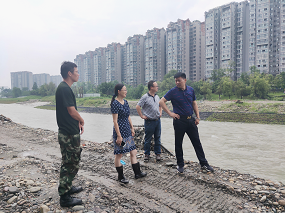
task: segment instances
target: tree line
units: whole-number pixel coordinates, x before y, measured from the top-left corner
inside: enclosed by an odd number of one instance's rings
[[[32,89],[33,90],[29,90],[29,88],[27,87],[22,88],[22,89],[15,87],[12,89],[6,89],[2,88],[1,91],[1,96],[9,98],[16,98],[22,96],[36,95],[44,97],[44,96],[48,96],[55,95],[56,87],[56,85],[52,82],[51,82],[48,84],[40,85],[42,86],[38,87],[36,82],[34,82]]]
[[[211,99],[214,94],[217,94],[220,99],[221,95],[228,97],[229,99],[234,96],[237,98],[241,99],[245,97],[252,99],[258,98],[259,99],[264,99],[269,98],[269,92],[283,92],[285,88],[285,71],[275,76],[268,74],[262,73],[253,65],[248,73],[244,72],[237,80],[232,80],[233,76],[233,69],[221,69],[213,70],[210,79],[206,80],[202,80],[195,82],[188,80],[186,84],[194,88],[196,97],[198,99]],[[114,93],[114,88],[118,81],[114,81],[110,82],[105,82],[97,86],[97,87],[89,82],[78,82],[72,85],[72,89],[76,97],[83,97],[83,94],[90,93],[99,93],[103,96],[111,97]],[[15,87],[12,89],[6,89],[2,88],[1,95],[7,97],[15,97],[32,95],[47,96],[55,95],[56,87],[54,83],[50,82],[49,84],[45,84],[39,87],[39,89],[35,82],[31,91],[26,88],[20,89]],[[158,93],[159,97],[163,97],[169,89],[175,87],[175,81],[173,77],[177,72],[176,70],[172,70],[165,75],[163,81],[157,82],[159,87]],[[127,99],[138,99],[148,91],[147,85],[140,84],[136,88],[126,84],[127,90]]]
[[[271,92],[283,92],[285,88],[285,71],[275,76],[271,74],[260,73],[260,72],[255,66],[251,66],[249,72],[245,72],[241,74],[240,78],[236,80],[232,80],[233,76],[233,69],[221,69],[213,70],[210,79],[206,80],[201,80],[197,82],[193,82],[189,80],[187,80],[186,84],[194,88],[196,97],[198,99],[211,99],[214,94],[217,94],[220,99],[221,95],[228,97],[229,99],[233,96],[239,99],[246,97],[252,99],[264,99],[269,98],[268,94]],[[159,87],[158,92],[159,97],[163,97],[167,92],[170,89],[176,86],[175,81],[173,77],[177,72],[176,70],[172,70],[165,75],[163,81],[157,82]],[[138,99],[144,94],[148,91],[148,87],[141,84],[136,87],[133,87],[126,85],[128,91],[127,98],[132,99]],[[99,93],[103,96],[109,96],[113,95],[114,91],[114,87],[118,82],[115,81],[111,82],[106,82],[101,84],[93,90]]]

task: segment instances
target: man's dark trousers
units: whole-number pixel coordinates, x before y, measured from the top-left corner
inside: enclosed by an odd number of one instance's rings
[[[161,143],[160,139],[161,133],[161,123],[160,119],[156,119],[158,120],[145,120],[145,137],[144,150],[146,155],[150,155],[150,147],[151,143],[152,135],[154,135],[154,143],[155,141],[154,150],[155,154],[161,154]]]
[[[187,134],[191,141],[201,166],[206,165],[208,165],[199,137],[198,128],[196,124],[195,123],[195,118],[187,119],[186,116],[180,116],[180,119],[173,119],[173,123],[175,134],[175,150],[177,161],[177,165],[180,167],[184,167],[183,151],[182,146],[183,140],[185,133]]]

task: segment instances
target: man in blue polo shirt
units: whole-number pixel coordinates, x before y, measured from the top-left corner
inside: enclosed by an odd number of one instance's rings
[[[183,173],[184,169],[184,164],[182,144],[185,133],[187,134],[191,141],[194,148],[202,169],[208,172],[214,172],[214,170],[208,163],[205,156],[200,140],[197,126],[200,120],[198,107],[194,90],[192,87],[186,85],[186,77],[185,73],[178,72],[174,75],[176,86],[168,91],[161,99],[159,103],[160,105],[167,114],[173,118],[173,123],[175,134],[175,150],[177,161],[177,168],[178,172]],[[167,100],[172,102],[173,108],[173,112],[170,111],[166,105]],[[193,115],[193,111],[195,112],[196,118]]]
[[[150,147],[151,143],[152,135],[154,135],[154,140],[155,144],[154,147],[154,151],[156,155],[156,160],[159,161],[161,160],[160,153],[161,155],[161,144],[160,140],[161,132],[161,125],[160,118],[162,114],[162,109],[159,105],[160,98],[159,97],[156,93],[158,91],[158,87],[156,82],[152,80],[148,82],[148,86],[149,92],[143,95],[137,104],[136,108],[138,113],[143,120],[144,118],[145,134],[145,144],[144,142],[145,159],[143,159],[147,162],[150,158]]]

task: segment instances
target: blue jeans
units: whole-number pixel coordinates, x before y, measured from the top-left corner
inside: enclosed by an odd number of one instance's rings
[[[161,154],[161,143],[160,139],[161,133],[161,124],[160,119],[156,120],[145,120],[145,124],[144,122],[145,128],[145,140],[144,147],[145,155],[150,155],[150,147],[151,143],[152,135],[154,135],[154,142],[155,140],[154,150],[155,154]]]

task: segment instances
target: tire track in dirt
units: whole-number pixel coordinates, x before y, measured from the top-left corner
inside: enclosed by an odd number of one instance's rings
[[[136,202],[142,202],[143,199],[150,200],[154,200],[160,206],[158,210],[157,207],[152,210],[157,211],[161,211],[167,207],[170,211],[179,212],[195,211],[196,212],[240,212],[237,206],[247,201],[243,198],[237,197],[230,194],[225,194],[222,189],[218,189],[207,186],[207,184],[194,181],[185,174],[176,174],[176,169],[166,167],[160,163],[157,164],[153,163],[147,163],[149,164],[142,163],[142,170],[148,173],[147,177],[138,180],[134,180],[133,173],[128,159],[124,159],[128,165],[123,167],[125,174],[130,180],[130,185],[123,187],[131,194],[138,194],[132,198],[134,199],[138,198]],[[116,180],[117,174],[113,165],[113,156],[108,154],[106,155],[98,155],[94,153],[88,153],[88,157],[83,155],[82,164],[84,164],[83,169],[94,172],[98,175],[112,180]],[[116,189],[121,186],[117,183]],[[92,164],[96,163],[96,169]],[[159,169],[156,168],[161,165]]]

